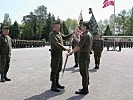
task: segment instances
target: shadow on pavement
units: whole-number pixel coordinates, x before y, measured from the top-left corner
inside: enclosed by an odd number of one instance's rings
[[[79,67],[75,68],[76,67],[68,67],[70,68],[66,68],[65,71],[71,71],[71,73],[79,72]]]
[[[65,71],[71,71],[71,73],[79,72],[79,67],[76,68],[72,67],[68,67],[70,68],[66,68]],[[97,69],[93,69],[95,68],[87,70],[91,73],[97,72]]]
[[[76,69],[73,67],[68,67],[70,68],[65,68],[65,71],[72,71]]]
[[[38,95],[33,96],[27,99],[24,100],[46,100],[59,95],[64,94],[62,93],[66,90],[61,90],[61,92],[54,92],[50,90],[49,90],[45,91],[45,92]]]
[[[73,96],[65,100],[80,100],[86,95],[76,95],[78,96]]]
[[[91,73],[97,72],[97,69],[89,69],[88,71]]]

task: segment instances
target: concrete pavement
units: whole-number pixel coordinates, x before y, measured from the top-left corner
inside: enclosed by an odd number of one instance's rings
[[[8,75],[12,80],[11,82],[0,83],[0,100],[133,100],[133,49],[122,49],[122,52],[113,51],[109,51],[107,52],[105,48],[102,55],[102,56],[100,68],[99,70],[94,70],[94,64],[93,53],[91,56],[91,61],[89,70],[90,74],[90,85],[89,89],[90,93],[87,95],[77,95],[76,96],[75,91],[81,88],[81,77],[79,73],[79,69],[77,68],[73,68],[74,62],[73,55],[68,58],[68,62],[66,68],[63,78],[60,79],[60,83],[65,86],[65,90],[63,90],[59,93],[57,93],[50,91],[50,89],[51,83],[49,79],[50,73],[50,52],[48,51],[49,47],[47,46],[43,48],[37,48],[17,49],[13,49],[12,52],[12,56],[10,69]],[[65,56],[66,52],[63,52],[64,59],[65,61]]]

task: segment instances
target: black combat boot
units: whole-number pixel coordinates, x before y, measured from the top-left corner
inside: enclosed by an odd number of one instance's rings
[[[5,81],[11,81],[11,79],[7,78],[7,76],[5,74],[4,77]]]
[[[78,67],[78,64],[75,64],[74,67]]]
[[[99,69],[99,64],[97,64],[97,69]]]
[[[5,82],[4,75],[5,74],[1,74],[1,82]]]
[[[89,93],[88,88],[82,88],[84,89],[79,89],[79,91],[76,91],[75,94],[84,94],[85,95]]]
[[[59,79],[57,79],[56,82],[56,87],[60,89],[64,89],[65,87],[60,85],[59,83]]]
[[[97,65],[96,63],[94,69],[97,69]]]
[[[95,69],[99,69],[99,64],[95,64],[94,70]]]
[[[61,92],[60,91],[56,86],[56,83],[53,83],[52,81],[51,91],[57,92]]]

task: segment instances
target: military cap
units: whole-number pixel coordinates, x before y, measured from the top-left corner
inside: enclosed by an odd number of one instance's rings
[[[82,24],[84,27],[85,25],[88,30],[89,30],[90,26],[90,22],[88,21],[83,21]]]
[[[57,20],[52,23],[54,24],[60,24],[60,21],[57,21]]]
[[[3,29],[9,29],[9,27],[7,26],[3,26],[2,30]]]

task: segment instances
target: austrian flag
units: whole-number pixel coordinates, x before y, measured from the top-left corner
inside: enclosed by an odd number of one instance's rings
[[[104,4],[103,7],[104,8],[110,5],[114,6],[114,0],[106,0],[102,3]]]

